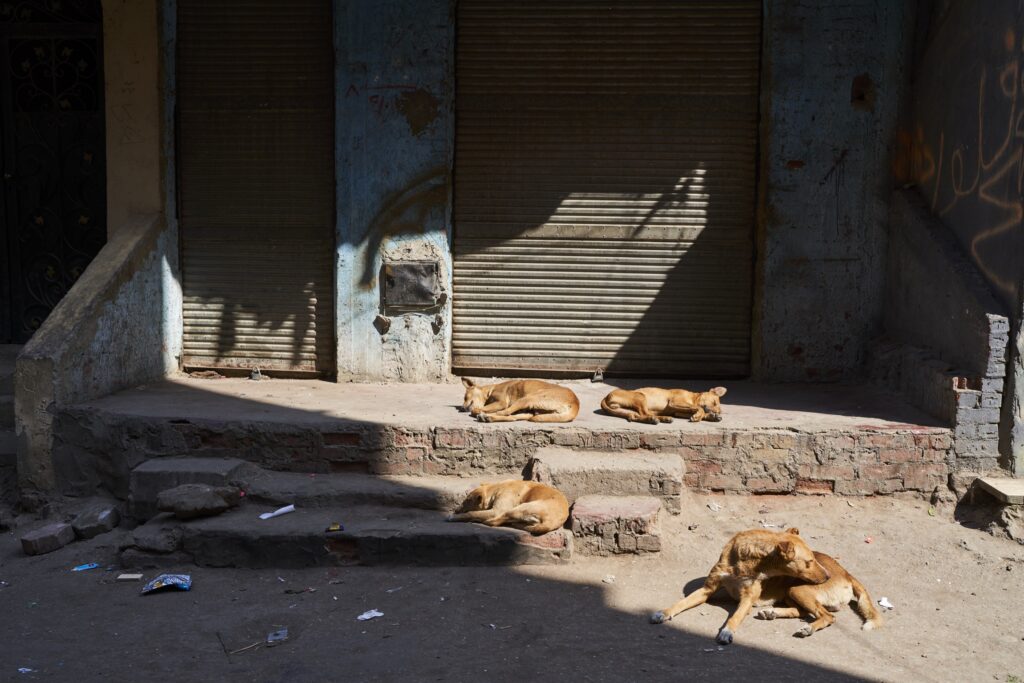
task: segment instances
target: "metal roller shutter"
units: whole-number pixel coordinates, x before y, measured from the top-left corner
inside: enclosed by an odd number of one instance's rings
[[[760,1],[537,1],[459,0],[457,15],[453,367],[460,370],[610,371],[615,373],[739,376],[749,373],[761,18]]]
[[[331,3],[317,0],[178,0],[177,55],[177,157],[184,299],[184,365],[188,367],[243,368],[328,374],[334,371],[333,258],[335,214],[333,45]]]

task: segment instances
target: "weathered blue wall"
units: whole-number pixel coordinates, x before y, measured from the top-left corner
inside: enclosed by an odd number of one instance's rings
[[[337,62],[336,102],[338,273],[337,283],[338,379],[406,381],[439,381],[449,374],[450,304],[429,312],[392,316],[386,333],[379,332],[386,326],[375,320],[381,312],[380,270],[383,260],[436,260],[441,263],[443,284],[450,297],[450,180],[453,150],[453,20],[450,0],[336,0],[335,7]]]
[[[1016,0],[943,0],[925,4],[918,30],[918,58],[914,71],[912,122],[901,132],[901,155],[898,170],[906,182],[916,182],[933,213],[954,231],[965,250],[1009,310],[1016,310],[1020,285],[1024,278],[1024,90],[1022,67],[1024,60],[1024,4]]]
[[[880,323],[886,247],[886,215],[892,185],[889,153],[896,125],[897,107],[906,85],[907,48],[912,17],[906,3],[887,0],[855,0],[839,3],[799,2],[795,0],[767,1],[764,31],[761,204],[757,290],[754,297],[758,323],[754,333],[755,374],[767,380],[835,380],[857,373],[868,341]]]

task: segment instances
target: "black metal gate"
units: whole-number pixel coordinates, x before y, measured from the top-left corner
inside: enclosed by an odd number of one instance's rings
[[[34,2],[0,2],[0,160],[2,164],[2,190],[0,194],[0,342],[24,343],[34,333],[104,244],[106,236],[106,197],[101,8],[99,0],[38,0]]]

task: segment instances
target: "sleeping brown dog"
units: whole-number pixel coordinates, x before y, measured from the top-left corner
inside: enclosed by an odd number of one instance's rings
[[[579,401],[575,394],[568,388],[540,380],[513,380],[487,385],[480,385],[467,378],[462,378],[465,389],[462,410],[467,411],[478,420],[484,422],[498,422],[527,420],[537,422],[571,422],[578,415]]]
[[[482,484],[470,492],[456,514],[451,515],[448,520],[454,522],[477,522],[491,526],[507,526],[524,530],[536,534],[542,534],[561,528],[568,517],[569,511],[568,501],[563,494],[553,487],[531,481],[510,480],[502,482]]]
[[[685,597],[669,608],[650,615],[651,623],[660,624],[682,612],[705,603],[719,588],[723,588],[740,604],[717,634],[717,642],[724,645],[731,643],[735,632],[757,602],[761,600],[764,584],[774,577],[787,577],[809,584],[822,584],[830,579],[830,573],[817,560],[814,553],[798,535],[798,530],[794,528],[781,532],[758,529],[739,532],[730,539],[723,549],[719,560],[708,573],[703,586]]]
[[[726,388],[718,386],[701,393],[678,389],[665,389],[650,387],[633,390],[616,389],[609,393],[601,402],[602,409],[609,414],[625,418],[629,421],[653,424],[673,422],[673,417],[688,417],[692,422],[721,420],[721,407],[719,399],[727,393]]]

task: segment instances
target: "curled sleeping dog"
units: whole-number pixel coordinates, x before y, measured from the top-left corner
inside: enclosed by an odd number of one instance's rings
[[[765,583],[775,577],[782,577],[808,584],[823,584],[831,578],[829,571],[817,560],[814,553],[799,536],[797,529],[789,529],[784,532],[756,529],[737,533],[726,544],[717,563],[711,568],[702,587],[691,593],[667,609],[653,613],[650,618],[651,623],[660,624],[682,612],[705,603],[720,588],[724,588],[740,604],[720,630],[716,639],[719,644],[731,644],[735,632],[754,606],[762,599]]]
[[[555,488],[534,481],[510,480],[501,482],[482,484],[470,492],[457,512],[447,519],[453,522],[477,522],[491,526],[507,526],[524,530],[536,534],[543,534],[562,527],[569,515],[569,505],[564,495]]]
[[[467,378],[463,378],[462,382],[466,388],[462,409],[483,422],[521,421],[526,420],[537,422],[570,422],[578,416],[579,400],[570,389],[539,380],[513,380],[487,385],[479,385]]]
[[[601,402],[601,407],[606,413],[624,418],[631,422],[639,422],[653,424],[673,422],[673,417],[688,417],[692,422],[721,420],[721,407],[719,399],[727,393],[726,388],[718,386],[701,393],[678,389],[665,389],[650,387],[633,390],[616,389],[609,393]]]

